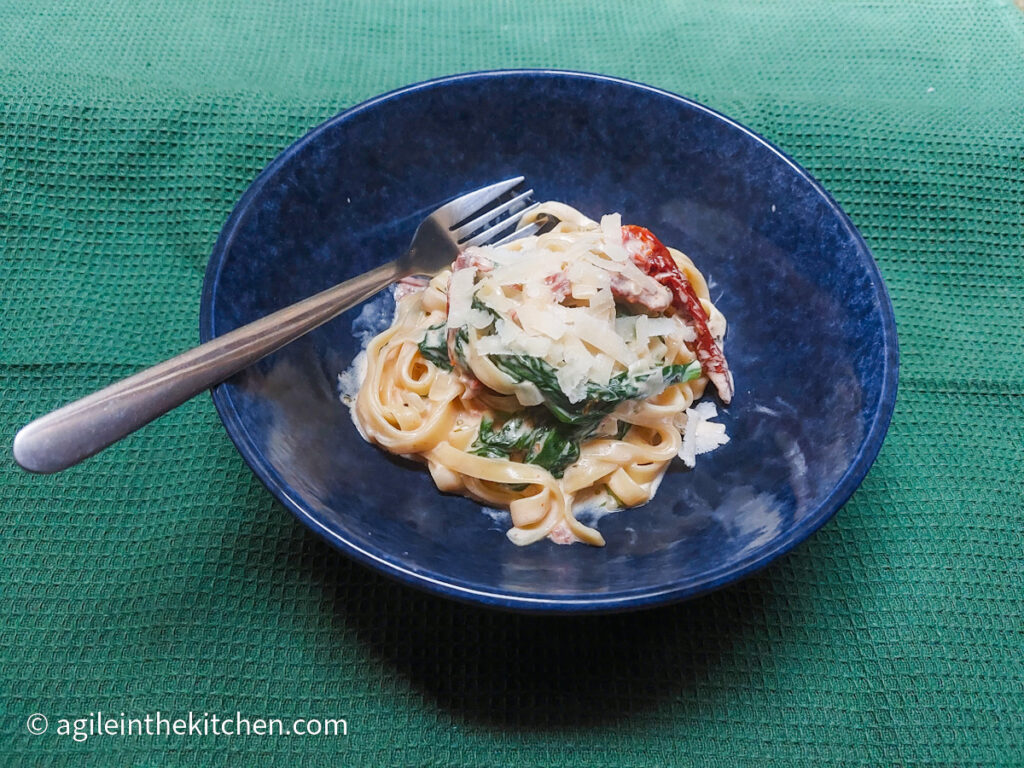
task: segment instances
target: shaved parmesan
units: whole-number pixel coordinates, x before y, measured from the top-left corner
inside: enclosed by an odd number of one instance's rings
[[[593,296],[599,289],[610,287],[610,275],[603,267],[584,261],[574,261],[568,267],[565,274],[571,285],[571,295],[577,299],[587,299]]]
[[[487,307],[502,315],[507,315],[517,308],[517,304],[504,295],[501,290],[490,284],[484,283],[477,292],[476,296]]]
[[[588,371],[588,379],[602,386],[606,386],[610,381],[614,367],[614,361],[609,357],[605,355],[597,355],[592,358],[590,367]]]
[[[667,352],[667,347],[661,339],[660,337],[652,337],[652,340],[645,352],[645,356],[657,360],[665,359]]]
[[[631,261],[623,261],[622,266],[621,273],[623,277],[627,279],[637,287],[640,293],[652,293],[665,298],[666,305],[671,304],[671,295],[669,289],[641,270]]]
[[[650,317],[646,315],[637,315],[636,330],[637,338],[641,340],[655,336],[668,336],[678,332],[681,327],[680,322],[674,318],[670,317]]]
[[[637,336],[636,329],[637,320],[639,316],[626,315],[615,319],[615,330],[616,334],[623,338],[627,343],[634,342]]]
[[[495,269],[489,280],[499,285],[506,285],[525,284],[532,281],[537,283],[543,278],[537,278],[550,272],[552,266],[558,266],[552,264],[552,253],[544,251],[540,251],[531,255],[522,255],[516,260]]]
[[[578,403],[585,399],[587,392],[588,375],[589,371],[588,360],[584,357],[575,357],[566,361],[557,371],[557,380],[559,387],[571,403]]]
[[[614,326],[607,323],[602,323],[584,308],[574,308],[567,311],[572,329],[580,340],[609,355],[617,362],[627,365],[636,360],[636,354],[628,348],[622,338],[614,333]]]
[[[509,351],[504,343],[498,336],[490,335],[477,340],[474,346],[475,351],[481,355],[505,354]]]
[[[601,288],[589,300],[589,307],[594,313],[604,315],[607,321],[613,321],[615,316],[615,302],[611,290],[606,288]],[[611,325],[608,330],[612,331]]]
[[[669,335],[677,338],[683,342],[692,342],[696,340],[696,332],[694,328],[686,324],[679,323],[676,331]]]
[[[472,308],[466,314],[467,324],[476,329],[485,329],[495,322],[492,315],[482,310]]]
[[[604,252],[612,261],[621,262],[626,260],[628,256],[623,241],[620,215],[616,213],[603,216],[600,224],[604,240]]]
[[[453,272],[449,282],[448,295],[448,316],[446,324],[448,328],[460,328],[468,323],[468,315],[472,307],[473,290],[476,270],[471,267]]]
[[[691,468],[695,466],[696,455],[701,455],[729,442],[729,438],[724,424],[711,422],[710,419],[717,417],[717,408],[713,402],[702,402],[694,407],[686,410],[686,422],[678,455],[685,465]]]
[[[539,336],[532,336],[526,333],[513,322],[499,318],[496,322],[496,329],[498,336],[505,347],[506,352],[526,354],[531,356],[544,358],[550,349],[552,340]]]
[[[562,308],[558,306],[549,306],[545,307],[524,305],[517,310],[519,323],[526,332],[546,336],[554,340],[559,339],[566,331],[566,324],[560,311]]]

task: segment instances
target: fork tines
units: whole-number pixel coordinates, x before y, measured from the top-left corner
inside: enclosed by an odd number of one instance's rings
[[[462,209],[456,213],[462,217],[449,229],[461,247],[486,244],[499,245],[536,232],[538,227],[532,224],[521,230],[513,229],[523,216],[537,207],[532,201],[533,189],[518,191],[525,178],[517,177],[480,190],[459,200]]]

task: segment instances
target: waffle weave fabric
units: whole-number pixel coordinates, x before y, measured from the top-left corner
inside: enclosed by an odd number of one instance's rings
[[[0,463],[0,763],[7,765],[571,765],[575,766],[1024,765],[1024,96],[1024,10],[1011,0],[519,1],[271,0],[263,3],[99,0],[0,2],[0,424],[7,441],[28,419],[195,343],[201,277],[219,229],[247,184],[285,146],[330,115],[374,95],[428,77],[486,68],[551,67],[609,73],[683,93],[736,118],[781,146],[823,182],[863,232],[889,284],[903,350],[900,394],[888,439],[863,486],[829,524],[784,559],[738,585],[685,604],[632,615],[559,620],[487,612],[420,594],[352,564],[298,523],[255,479],[230,443],[207,396],[196,399],[81,466],[52,477],[29,476],[6,455]],[[346,718],[346,737],[59,736],[58,718],[240,712],[247,717]],[[35,712],[50,718],[47,734],[30,733]]]

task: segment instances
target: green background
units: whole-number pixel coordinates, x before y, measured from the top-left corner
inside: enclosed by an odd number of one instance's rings
[[[208,397],[200,397],[88,462],[55,477],[28,476],[5,454],[0,468],[0,763],[159,765],[794,765],[1024,765],[1024,374],[1024,12],[1009,0],[823,0],[399,2],[0,1],[0,433],[7,442],[28,419],[193,344],[205,261],[235,200],[265,164],[302,133],[345,107],[402,84],[469,69],[535,66],[582,69],[632,78],[691,96],[738,119],[777,143],[820,179],[860,227],[890,287],[903,348],[900,393],[889,437],[865,483],[833,521],[784,559],[739,584],[690,603],[640,614],[565,620],[494,614],[420,595],[347,561],[291,517],[252,476],[226,437]],[[345,717],[351,730],[346,738],[94,737],[80,744],[53,734],[55,719],[96,712],[241,712],[250,717]],[[34,711],[50,716],[51,733],[32,737],[24,723]]]

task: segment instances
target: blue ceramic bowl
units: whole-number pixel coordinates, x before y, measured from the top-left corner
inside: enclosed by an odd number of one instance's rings
[[[244,194],[225,226],[211,256],[202,295],[201,336],[204,341],[400,255],[424,214],[455,195],[521,173],[543,198],[564,201],[594,216],[615,211],[689,254],[710,280],[713,298],[730,322],[725,349],[736,380],[736,397],[722,415],[732,441],[700,459],[692,472],[673,466],[652,503],[605,517],[598,524],[608,546],[513,545],[477,502],[438,493],[423,467],[388,455],[361,440],[337,394],[336,380],[358,351],[362,320],[358,307],[216,388],[212,396],[228,433],[254,472],[291,512],[349,556],[413,586],[453,598],[516,610],[563,613],[635,609],[690,597],[734,581],[789,551],[828,520],[858,486],[879,450],[894,406],[899,361],[891,301],[870,252],[849,220],[822,187],[781,151],[736,122],[685,98],[625,80],[571,72],[507,71],[461,75],[410,86],[354,107],[314,129],[274,160]]]

